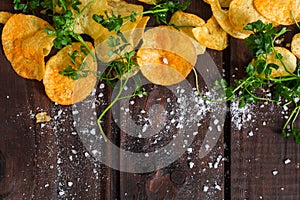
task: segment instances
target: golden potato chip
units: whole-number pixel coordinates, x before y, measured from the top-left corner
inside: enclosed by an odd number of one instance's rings
[[[137,62],[143,75],[150,81],[156,84],[163,85],[169,85],[178,83],[185,79],[185,77],[189,74],[197,60],[197,57],[195,48],[189,37],[182,33],[183,32],[176,31],[162,27],[156,27],[146,31],[143,38],[143,43],[141,47],[137,53]]]
[[[219,0],[221,7],[225,7],[228,8],[229,7],[231,2],[233,1],[231,0]]]
[[[189,37],[182,33],[183,32],[176,31],[162,27],[156,27],[146,31],[143,38],[143,43],[141,48],[150,48],[167,50],[168,51],[178,55],[182,57],[187,60],[187,61],[193,65],[197,62],[196,61],[197,57],[195,48]]]
[[[111,32],[106,29],[102,31],[102,35],[95,40],[95,46],[96,54],[99,59],[100,60],[105,63],[108,63],[114,60],[119,56],[115,54],[111,54],[110,52],[115,50],[116,48],[117,47],[111,47],[108,43],[111,37],[117,38],[121,39],[117,36],[116,32],[112,31]],[[127,3],[126,1],[120,0],[110,0],[109,2],[108,0],[108,5],[109,13],[113,13],[114,15],[129,16],[132,12],[136,12],[138,13],[143,11],[143,6]],[[120,44],[117,48],[118,48],[126,44],[129,44],[122,50],[121,54],[130,51],[134,49],[134,44],[132,36],[133,36],[133,32],[139,22],[142,18],[142,16],[138,15],[135,22],[128,21],[124,22],[124,24],[121,28],[120,30],[127,41],[124,41],[120,40]]]
[[[139,0],[137,1],[141,2],[151,5],[158,3],[158,0]]]
[[[192,31],[193,28],[203,26],[205,23],[205,21],[201,18],[196,15],[193,14],[180,11],[176,11],[172,16],[169,22],[169,24],[172,24],[178,27],[178,29],[186,34],[191,38],[194,45],[195,46],[197,55],[205,53],[206,47],[198,43]]]
[[[297,66],[297,60],[296,56],[287,49],[283,47],[275,47],[276,52],[282,55],[282,61],[284,64],[284,66],[278,58],[277,60],[275,53],[272,53],[268,55],[268,59],[267,62],[268,64],[272,63],[278,65],[279,67],[277,70],[273,68],[272,67],[272,72],[270,75],[271,78],[273,78],[285,76],[289,75],[295,71]],[[286,70],[285,68],[286,66]]]
[[[228,8],[232,0],[218,0],[220,4],[221,7]],[[209,0],[204,0],[204,2],[209,3]]]
[[[45,64],[44,57],[49,54],[52,47],[55,36],[49,36],[43,29],[48,28],[53,29],[49,23],[42,19],[32,15],[16,14],[9,18],[3,29],[2,35],[2,39],[3,49],[5,54],[7,58],[10,62],[13,68],[17,74],[25,78],[31,79],[42,80],[45,72]]]
[[[197,27],[192,30],[195,37],[199,43],[211,49],[218,50],[224,50],[228,45],[228,36],[226,32],[220,27],[218,23],[214,17],[211,17],[204,26],[198,27]]]
[[[144,34],[145,29],[148,21],[149,21],[150,17],[148,16],[143,16],[141,20],[138,23],[132,34],[132,41],[133,47],[136,47],[138,45],[142,38]]]
[[[0,24],[5,24],[12,15],[13,17],[13,13],[2,11],[0,11]]]
[[[46,70],[43,82],[45,89],[47,95],[52,101],[62,105],[68,105],[73,104],[79,102],[83,100],[90,94],[94,87],[96,82],[96,77],[94,73],[97,71],[97,64],[92,55],[86,56],[80,49],[83,43],[77,42],[70,45],[66,46],[57,53],[56,55],[52,56],[46,64]],[[69,77],[62,75],[59,73],[69,66],[70,66],[74,69],[78,69],[78,66],[84,64],[84,69],[90,72],[86,77],[75,80]],[[71,60],[70,55],[72,55],[74,51],[78,51],[78,56],[76,59],[77,66],[74,65]],[[92,44],[88,42],[90,49],[93,50]]]
[[[258,13],[254,6],[253,1],[254,0],[233,0],[230,5],[228,13],[229,20],[233,27],[235,29],[246,34],[252,33],[243,29],[248,23],[256,22],[256,21],[260,20],[265,23],[268,21],[263,16]]]
[[[93,15],[96,14],[100,15],[104,15],[104,11],[108,9],[107,1],[105,0],[93,0],[95,1],[87,0],[81,0],[81,3],[82,4],[78,5],[79,9],[83,9],[86,5],[87,6],[80,16],[78,17],[76,22],[74,26],[74,31],[79,34],[86,34],[90,36],[94,39],[98,38],[101,35],[105,28],[104,27],[93,20]],[[75,16],[77,15],[77,11],[73,10],[73,12]]]
[[[237,30],[233,28],[232,24],[230,22],[228,15],[228,11],[222,9],[220,5],[219,1],[215,0],[206,0],[206,2],[210,4],[213,14],[213,15],[219,24],[222,28],[224,30],[230,35],[235,38],[242,39],[248,38],[247,37],[251,34],[246,34],[243,32],[237,31]]]
[[[292,39],[291,45],[291,49],[292,53],[298,57],[300,60],[300,33],[296,34],[295,34]]]
[[[257,11],[263,16],[267,19],[278,24],[285,25],[290,25],[295,23],[293,16],[293,14],[297,21],[300,21],[300,1],[298,0],[268,0],[270,1],[262,0],[254,0],[254,5]]]
[[[193,65],[181,56],[169,51],[161,49],[147,48],[141,48],[137,53],[137,61],[140,67],[142,74],[151,82],[155,84],[162,85],[170,85],[178,83],[184,80],[188,74],[189,74],[193,67]]]

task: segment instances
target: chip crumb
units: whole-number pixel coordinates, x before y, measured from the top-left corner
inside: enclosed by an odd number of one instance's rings
[[[47,115],[47,112],[41,112],[37,114],[36,114],[35,118],[36,116],[36,123],[38,123],[49,122],[51,119],[51,117]]]

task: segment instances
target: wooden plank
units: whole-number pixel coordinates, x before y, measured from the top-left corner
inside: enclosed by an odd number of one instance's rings
[[[300,178],[299,169],[300,149],[298,144],[297,146],[292,138],[285,139],[280,135],[284,120],[283,109],[271,104],[258,103],[249,107],[243,111],[232,108],[232,127],[230,149],[231,153],[230,157],[231,169],[231,188],[230,190],[232,199],[299,199]],[[231,62],[231,80],[244,77],[245,68],[252,58],[243,41],[241,40],[232,39],[230,44]],[[282,45],[290,41],[291,36],[295,30],[295,26],[290,33],[285,37],[285,41]],[[240,122],[233,116],[239,116]]]
[[[198,154],[201,146],[204,142],[205,133],[209,127],[209,122],[213,117],[207,116],[205,120],[200,120],[201,126],[197,129],[198,135],[196,136],[186,152],[173,162],[161,168],[154,166],[158,163],[154,160],[144,163],[143,167],[154,167],[156,170],[145,173],[134,173],[120,172],[120,199],[218,199],[224,199],[225,191],[225,187],[224,162],[225,158],[224,151],[224,141],[223,132],[214,148],[208,155],[203,158]],[[172,143],[172,137],[181,131],[174,128],[170,131],[166,131],[166,126],[160,130],[155,129],[159,123],[171,121],[174,116],[166,115],[167,120],[159,117],[161,113],[165,111],[168,113],[176,112],[176,107],[178,104],[176,101],[176,94],[171,92],[165,88],[157,86],[149,85],[147,87],[148,96],[141,99],[137,98],[131,99],[133,105],[129,107],[129,114],[121,118],[123,127],[143,126],[148,119],[152,122],[149,128],[155,130],[156,134],[148,137],[139,139],[139,134],[143,134],[140,127],[131,132],[126,129],[121,133],[121,148],[131,152],[142,153],[148,156],[157,149],[164,148],[168,143]],[[211,15],[210,9],[208,5],[201,1],[191,1],[191,5],[188,11],[196,14],[207,20]],[[209,54],[222,74],[223,65],[223,52],[208,50]],[[187,78],[192,86],[195,82],[194,75],[192,74]],[[134,164],[131,165],[139,168],[142,164],[135,160],[131,160]],[[121,157],[121,163],[125,163],[129,160],[127,156]],[[206,85],[201,82],[203,80],[200,73],[200,86],[202,89]],[[190,95],[193,91],[187,91],[184,95]],[[128,103],[123,105],[126,111]],[[127,134],[135,134],[135,137],[130,136]],[[186,129],[192,129],[192,127],[187,126]],[[170,99],[173,100],[170,106]]]
[[[0,175],[0,199],[79,199],[83,198],[94,199],[109,199],[113,198],[110,191],[111,183],[110,175],[114,172],[92,158],[92,153],[88,152],[77,132],[74,122],[74,108],[71,106],[62,106],[56,105],[49,100],[45,93],[44,88],[41,82],[26,80],[18,76],[13,70],[4,55],[1,44],[0,61],[1,65],[0,74],[0,89],[1,93],[0,104]],[[49,122],[40,124],[36,124],[34,116],[40,111],[46,111],[53,119]],[[12,1],[1,1],[1,10],[9,11],[13,12],[13,6]],[[106,98],[109,91],[100,89]],[[110,120],[108,118],[105,123],[110,124]],[[112,128],[109,126],[105,125],[107,130]],[[102,97],[103,102],[108,100]],[[103,105],[98,107],[103,110]],[[0,26],[2,31],[3,25]]]

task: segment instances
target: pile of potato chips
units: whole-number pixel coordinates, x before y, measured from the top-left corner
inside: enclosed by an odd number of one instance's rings
[[[290,25],[300,20],[300,1],[296,0],[203,0],[211,6],[213,15],[206,21],[194,14],[180,11],[175,12],[171,17],[169,23],[175,26],[161,26],[145,31],[149,17],[138,15],[135,22],[127,21],[121,30],[129,45],[122,49],[122,53],[134,50],[142,40],[142,44],[137,53],[137,62],[140,66],[127,76],[132,76],[139,70],[151,82],[161,85],[170,85],[178,83],[185,79],[191,71],[197,60],[197,55],[205,53],[206,48],[220,51],[224,50],[229,44],[228,40],[229,36],[239,39],[246,39],[251,33],[243,29],[247,24],[259,20],[276,25]],[[55,37],[46,34],[44,28],[54,29],[47,21],[32,15],[16,14],[5,12],[0,12],[0,23],[5,24],[2,35],[2,42],[5,55],[18,75],[28,79],[42,80],[45,87],[46,93],[51,100],[59,104],[68,105],[81,101],[87,97],[93,89],[96,83],[97,62],[90,56],[85,59],[77,59],[75,64],[71,60],[69,55],[76,50],[80,51],[81,43],[74,43],[63,48],[45,63],[45,58],[51,51]],[[81,0],[80,9],[85,7],[84,12],[78,18],[73,27],[76,33],[89,35],[95,42],[87,44],[101,62],[108,63],[116,59],[117,55],[108,54],[114,49],[107,43],[112,36],[117,37],[116,32],[110,32],[102,26],[94,21],[92,17],[94,14],[103,15],[105,11],[118,15],[127,16],[134,12],[143,12],[143,6],[129,3],[123,0],[95,0],[91,4],[90,0]],[[287,62],[288,68],[291,72],[296,69],[296,56],[300,59],[300,34],[296,34],[291,44],[291,52],[283,48],[276,48]],[[75,69],[84,63],[91,72],[87,77],[75,80],[58,73],[66,67],[70,66]],[[279,68],[271,77],[284,76],[286,74]],[[156,2],[152,0],[139,0],[145,3],[152,4]],[[270,56],[270,62],[276,62],[274,57]]]

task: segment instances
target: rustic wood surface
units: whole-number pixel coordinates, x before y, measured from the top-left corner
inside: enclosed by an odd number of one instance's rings
[[[243,114],[247,117],[239,116],[246,121],[242,123],[243,127],[237,127],[234,113],[228,113],[221,136],[211,152],[203,158],[199,158],[198,151],[203,141],[203,135],[198,134],[192,144],[191,151],[185,153],[170,165],[152,172],[142,174],[122,172],[110,168],[93,158],[92,153],[87,150],[75,129],[72,106],[62,106],[52,103],[47,97],[41,82],[23,79],[15,73],[4,55],[1,43],[0,54],[0,182],[0,199],[12,200],[25,199],[132,199],[247,199],[300,199],[300,146],[295,144],[292,138],[285,139],[280,136],[280,129],[284,122],[282,109],[273,105],[257,104],[248,108]],[[245,76],[243,67],[251,60],[251,56],[246,48],[243,40],[230,38],[230,46],[222,52],[207,50],[220,71],[228,81]],[[121,131],[113,121],[110,113],[105,117],[104,130],[112,142],[125,149],[132,149],[138,152],[143,152],[152,148],[155,144],[153,140],[145,140],[138,142]],[[134,99],[135,103],[132,109],[133,115],[143,108],[147,113],[150,107],[155,104],[166,106],[167,93],[160,87],[150,85],[148,89],[150,94],[147,98]],[[210,18],[211,12],[209,6],[201,1],[192,0],[189,11],[198,15],[206,20]],[[110,100],[112,89],[108,87],[100,87],[96,94],[103,94],[99,101],[97,112],[102,111]],[[34,115],[44,110],[52,117],[51,121],[44,124],[36,124]],[[1,0],[0,10],[13,12],[13,5],[11,0]],[[198,132],[203,134],[208,128],[209,118],[200,122],[204,125],[199,127]],[[291,27],[291,32],[286,37],[284,42],[288,44],[293,33],[297,31],[296,27]],[[163,136],[162,144],[166,144],[172,135]],[[187,79],[193,84],[195,77],[191,74]],[[119,164],[123,162],[126,157],[120,157]],[[129,123],[124,119],[120,118],[121,123]],[[153,18],[149,24],[154,25]],[[1,32],[4,25],[0,25]]]

